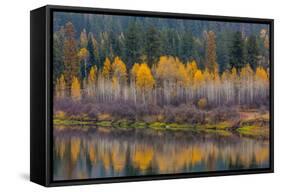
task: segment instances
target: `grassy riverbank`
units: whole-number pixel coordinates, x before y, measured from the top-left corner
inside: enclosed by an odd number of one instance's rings
[[[154,121],[150,122],[140,121],[134,121],[126,119],[114,120],[110,119],[108,116],[104,115],[99,119],[91,119],[86,115],[74,116],[68,117],[62,114],[55,114],[53,122],[55,128],[60,129],[82,129],[86,130],[90,128],[97,127],[109,128],[114,129],[150,129],[160,131],[202,131],[208,133],[214,133],[226,136],[233,133],[243,136],[258,138],[257,137],[265,138],[269,137],[269,113],[260,113],[256,111],[244,111],[239,114],[239,119],[231,119],[222,121],[218,121],[215,123],[208,122],[207,119],[204,124],[199,122],[189,123],[168,122]],[[204,118],[208,119],[208,115]]]

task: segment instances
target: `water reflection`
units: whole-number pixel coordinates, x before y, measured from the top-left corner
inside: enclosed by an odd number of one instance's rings
[[[265,168],[269,166],[269,145],[268,140],[257,140],[248,138],[244,138],[237,135],[229,135],[205,134],[193,132],[166,132],[147,130],[115,130],[103,128],[94,128],[87,131],[63,130],[55,129],[54,136],[54,180],[63,180],[126,176],[177,173],[228,170],[255,168]]]

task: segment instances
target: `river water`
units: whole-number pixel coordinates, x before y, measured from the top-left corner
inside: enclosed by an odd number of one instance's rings
[[[84,179],[111,177],[150,175],[199,172],[227,170],[231,170],[255,168],[269,168],[269,141],[265,140],[248,138],[235,134],[229,133],[219,133],[215,132],[205,133],[194,131],[158,131],[146,129],[114,129],[98,127],[94,127],[89,129],[54,129],[53,150],[53,179],[56,181],[61,180]]]

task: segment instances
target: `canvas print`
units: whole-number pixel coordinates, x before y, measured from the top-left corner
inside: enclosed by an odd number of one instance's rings
[[[52,23],[52,42],[53,134],[52,176],[54,181],[161,175],[172,174],[213,172],[270,168],[270,148],[269,143],[270,123],[270,37],[269,24],[258,23],[154,17],[54,11]]]

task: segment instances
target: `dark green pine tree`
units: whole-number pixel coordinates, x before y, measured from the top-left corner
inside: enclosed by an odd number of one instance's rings
[[[145,47],[145,53],[147,57],[146,60],[147,60],[147,64],[151,67],[153,64],[157,62],[160,55],[160,48],[161,44],[160,39],[160,34],[157,30],[156,28],[151,25],[150,25],[147,30],[146,33],[145,38],[146,36]]]
[[[183,33],[181,46],[180,53],[180,58],[181,58],[183,62],[187,62],[187,60],[191,59],[191,56],[192,58],[194,54],[193,51],[193,36],[191,32],[192,31],[187,31]]]
[[[230,33],[226,31],[224,31],[217,34],[217,59],[219,66],[219,71],[222,72],[226,70],[230,70],[231,68],[230,64],[229,63],[229,47],[230,43],[229,36]]]
[[[239,31],[235,32],[234,31],[232,42],[230,46],[230,56],[229,60],[231,68],[235,67],[236,68],[239,70],[243,67],[245,62],[244,61],[244,42],[242,37],[242,33]]]
[[[91,66],[94,65],[95,59],[94,53],[93,40],[92,41],[93,36],[92,33],[89,33],[88,36],[88,40],[87,49],[89,53],[88,62],[89,66],[87,66],[88,70],[87,68],[87,72]]]
[[[126,58],[124,58],[124,59],[127,64],[128,68],[132,68],[131,67],[135,62],[139,62],[139,60],[141,56],[141,48],[142,50],[141,41],[141,35],[140,37],[141,30],[139,24],[135,21],[131,21],[125,34],[125,44]]]
[[[247,63],[249,63],[252,68],[252,69],[256,69],[256,68],[258,64],[258,58],[259,52],[258,47],[257,40],[256,36],[253,35],[249,36],[249,37],[247,41],[246,52],[247,53],[246,58]]]
[[[57,78],[63,73],[64,69],[63,57],[64,41],[64,30],[62,27],[59,31],[55,32],[54,31],[53,38],[53,80],[55,84]]]

